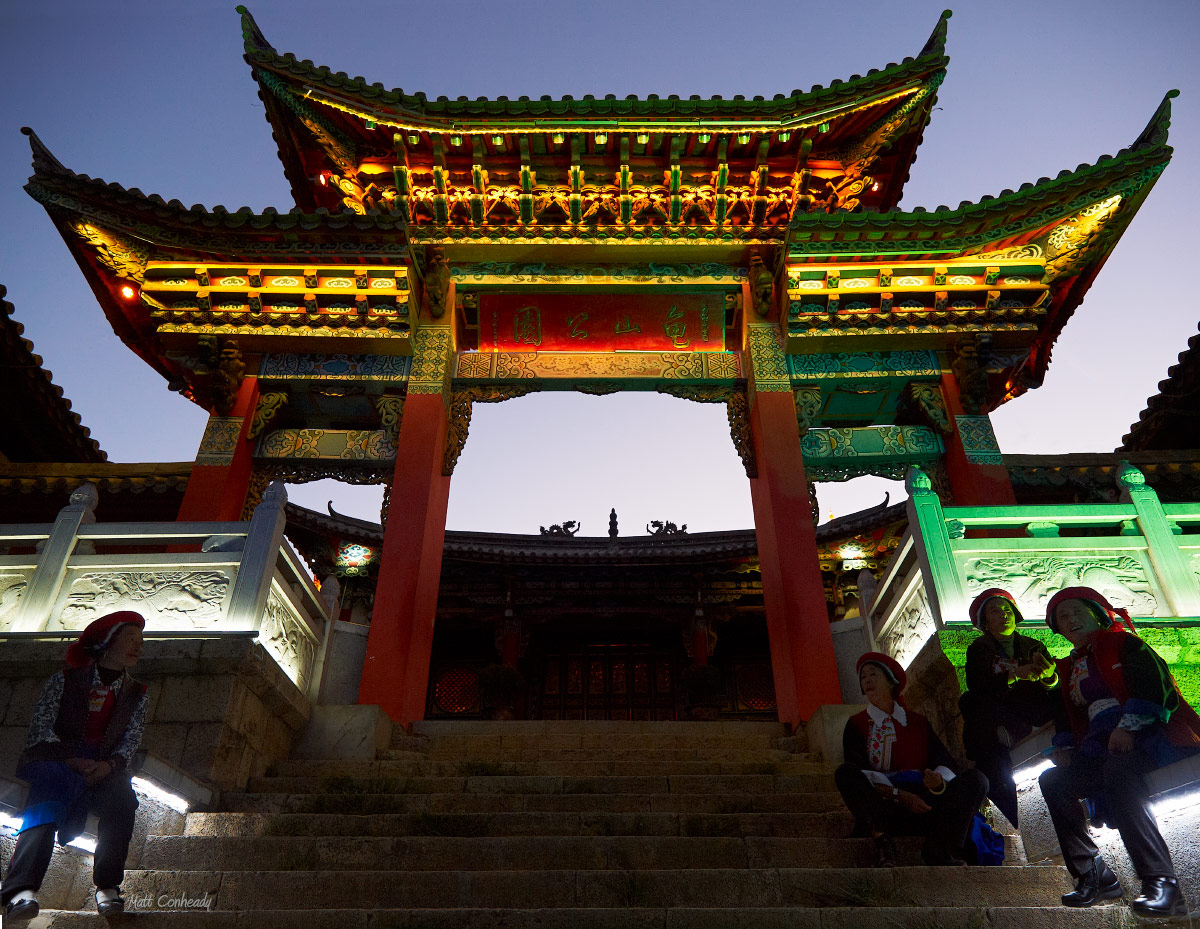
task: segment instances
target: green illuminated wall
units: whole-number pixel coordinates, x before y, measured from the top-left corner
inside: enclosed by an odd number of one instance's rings
[[[1200,707],[1200,624],[1187,626],[1154,626],[1138,624],[1138,633],[1167,663],[1185,699],[1194,707]],[[967,647],[980,634],[970,625],[954,624],[940,631],[938,635],[942,650],[955,668],[958,675],[960,688],[965,690],[965,659]],[[1069,653],[1071,647],[1068,641],[1045,627],[1023,623],[1019,630],[1021,634],[1043,641],[1053,657],[1062,657]]]

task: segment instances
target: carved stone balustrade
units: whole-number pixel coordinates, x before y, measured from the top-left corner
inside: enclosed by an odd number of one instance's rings
[[[866,641],[847,638],[847,648],[871,647],[890,654],[918,678],[945,656],[960,672],[966,646],[974,636],[967,614],[969,603],[983,590],[997,586],[1011,592],[1027,622],[1021,631],[1046,639],[1054,655],[1065,652],[1065,640],[1056,640],[1042,622],[1049,599],[1061,588],[1086,585],[1100,590],[1114,604],[1129,609],[1144,637],[1162,653],[1187,690],[1200,657],[1200,502],[1163,505],[1137,469],[1127,465],[1118,471],[1119,503],[1030,506],[943,507],[927,476],[915,467],[908,474],[908,529],[872,595],[861,604],[868,634]],[[935,704],[957,701],[953,677],[929,688],[945,690],[923,706],[936,715]],[[839,654],[839,664],[852,666],[853,656]]]
[[[95,523],[96,488],[86,484],[75,491],[53,525],[0,525],[0,634],[59,635],[79,630],[97,617],[121,609],[135,610],[147,619],[147,632],[195,633],[199,638],[216,633],[251,632],[298,689],[316,702],[333,599],[322,596],[301,561],[284,538],[286,494],[281,483],[270,486],[250,521],[223,523]]]

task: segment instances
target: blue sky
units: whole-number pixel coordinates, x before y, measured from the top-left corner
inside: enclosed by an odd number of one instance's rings
[[[1169,88],[1179,88],[1171,134],[1176,156],[1057,344],[1045,385],[992,415],[1003,451],[1017,453],[1112,450],[1187,341],[1200,315],[1189,281],[1200,162],[1200,85],[1194,48],[1200,36],[1200,3],[1046,2],[960,3],[950,24],[950,67],[901,207],[955,205],[1091,162],[1132,142]],[[0,276],[38,353],[114,461],[191,461],[206,421],[204,412],[176,395],[116,339],[43,209],[21,190],[29,172],[28,146],[18,127],[29,124],[68,168],[191,204],[288,208],[291,200],[242,50],[238,17],[231,2],[43,2],[0,6],[0,211]],[[848,77],[918,53],[944,5],[940,2],[760,2],[748,7],[706,2],[338,2],[259,0],[248,5],[275,47],[369,80],[435,95],[776,94]],[[749,489],[728,436],[724,408],[642,393],[595,397],[554,393],[479,407],[451,489],[449,528],[523,532],[566,519],[582,520],[585,534],[604,534],[611,505],[629,533],[653,519],[669,519],[699,530],[751,527]],[[377,514],[378,492],[320,486],[294,490],[292,499],[371,517]],[[884,482],[820,485],[823,516],[844,514],[882,499]]]

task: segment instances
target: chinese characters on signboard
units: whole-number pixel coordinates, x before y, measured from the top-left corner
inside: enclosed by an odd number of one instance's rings
[[[641,294],[507,294],[480,294],[479,305],[479,351],[550,351],[573,352],[626,351],[725,351],[723,297],[721,293]]]

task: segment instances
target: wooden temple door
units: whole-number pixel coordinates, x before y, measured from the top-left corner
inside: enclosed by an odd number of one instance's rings
[[[663,720],[677,719],[677,660],[668,650],[647,642],[624,642],[620,643],[588,643],[566,648],[553,647],[546,653],[538,687],[537,714],[544,719]]]

